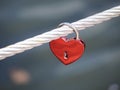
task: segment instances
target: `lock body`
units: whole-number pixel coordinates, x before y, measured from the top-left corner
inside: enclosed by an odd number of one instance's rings
[[[75,61],[79,59],[82,55],[84,51],[85,47],[85,45],[83,41],[79,39],[72,38],[68,39],[65,37],[61,37],[55,40],[52,40],[50,43],[50,48],[53,53],[63,64],[67,65],[74,62]]]

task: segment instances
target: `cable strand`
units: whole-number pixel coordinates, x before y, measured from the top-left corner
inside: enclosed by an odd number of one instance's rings
[[[0,49],[0,60],[2,60],[8,57],[12,56],[16,54],[21,53],[25,51],[41,45],[45,43],[51,42],[50,41],[58,38],[62,36],[66,36],[71,33],[73,33],[73,30],[70,28],[66,26],[62,26],[62,27],[54,29],[48,32],[46,32],[44,33],[33,37],[25,40],[23,41],[21,41],[12,45],[10,45]],[[84,30],[84,29],[95,25],[98,24],[103,23],[101,22],[106,21],[112,19],[112,18],[120,16],[120,5],[118,6],[117,6],[102,12],[88,17],[84,19],[82,19],[72,23],[70,24],[74,25],[75,28],[77,28],[77,30]]]

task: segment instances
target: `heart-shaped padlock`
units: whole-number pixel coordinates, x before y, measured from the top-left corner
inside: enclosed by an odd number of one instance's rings
[[[67,23],[61,23],[63,24],[59,24],[61,25],[59,26],[66,25],[73,29],[76,34],[76,38],[67,39],[66,37],[61,37],[55,40],[53,40],[48,44],[50,44],[50,48],[53,53],[63,64],[67,65],[75,61],[81,57],[84,51],[85,47],[85,45],[83,41],[79,39],[79,34],[76,29],[77,28],[74,28],[71,24]]]

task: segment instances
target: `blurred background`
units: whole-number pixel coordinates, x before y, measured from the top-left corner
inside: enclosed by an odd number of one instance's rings
[[[51,52],[49,48],[49,44],[48,43],[41,46],[25,52],[3,60],[4,61],[0,61],[0,90],[119,90],[120,80],[120,22],[120,17],[117,17],[98,25],[85,29],[87,30],[80,31],[80,36],[86,44],[85,54],[77,61],[67,66],[62,64]],[[6,46],[23,40],[37,35],[45,32],[57,27],[57,25],[63,22],[72,22],[111,8],[115,6],[120,5],[120,0],[0,0],[0,49]]]

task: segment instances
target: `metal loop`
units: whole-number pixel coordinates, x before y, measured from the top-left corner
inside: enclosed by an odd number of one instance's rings
[[[65,25],[72,29],[73,29],[74,33],[75,31],[76,36],[76,40],[79,40],[79,33],[77,29],[71,24],[66,22],[59,24],[58,27],[64,26]]]

